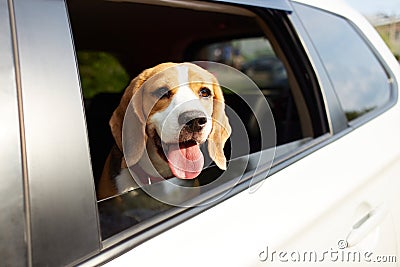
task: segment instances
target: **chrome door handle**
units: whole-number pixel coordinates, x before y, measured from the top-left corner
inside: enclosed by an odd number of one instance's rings
[[[346,239],[347,247],[351,247],[356,245],[358,243],[372,231],[381,223],[386,216],[388,212],[387,207],[383,204],[369,212],[354,224]]]

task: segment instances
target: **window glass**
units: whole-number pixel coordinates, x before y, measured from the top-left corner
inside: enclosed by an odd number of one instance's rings
[[[345,20],[339,17],[323,11],[301,5],[296,5],[296,9],[299,13],[306,28],[321,58],[330,78],[343,109],[349,121],[353,120],[370,111],[383,106],[390,99],[390,86],[388,82],[388,76],[378,60],[365,42],[351,25]]]

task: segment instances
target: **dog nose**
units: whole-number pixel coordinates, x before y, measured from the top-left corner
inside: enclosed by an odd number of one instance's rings
[[[185,126],[188,130],[193,131],[198,131],[202,129],[205,125],[207,122],[207,118],[205,114],[201,111],[188,111],[181,113],[178,118],[178,121],[181,126]]]

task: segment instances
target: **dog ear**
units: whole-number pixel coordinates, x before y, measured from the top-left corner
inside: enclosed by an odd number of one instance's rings
[[[169,63],[163,63],[151,68],[145,70],[135,78],[134,78],[126,89],[122,97],[119,105],[114,112],[109,122],[112,134],[117,145],[121,152],[124,152],[125,161],[127,166],[133,166],[140,160],[145,150],[147,140],[146,129],[146,118],[143,108],[143,85],[149,78],[166,69],[175,65],[175,63],[167,62]],[[124,136],[124,145],[122,134],[123,133],[129,133],[129,136]],[[123,165],[122,167],[127,167]]]
[[[142,107],[142,103],[143,91],[141,87],[150,75],[152,69],[149,69],[144,71],[132,81],[126,89],[122,97],[119,105],[114,112],[109,122],[112,134],[117,145],[121,152],[124,152],[125,162],[121,163],[124,165],[126,161],[127,166],[131,166],[137,163],[140,159],[145,149],[147,138],[145,131],[145,126],[146,124]],[[122,140],[122,132],[129,133],[129,136],[124,136],[124,144]]]
[[[231,127],[229,123],[227,115],[226,117],[224,100],[222,91],[219,85],[215,79],[213,86],[214,94],[212,120],[212,128],[211,132],[208,137],[208,151],[211,158],[221,170],[226,170],[226,160],[223,149],[226,142],[231,134]]]

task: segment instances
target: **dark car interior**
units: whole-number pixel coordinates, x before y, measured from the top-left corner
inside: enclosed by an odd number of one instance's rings
[[[175,7],[115,1],[81,1],[73,0],[67,2],[74,36],[74,40],[77,50],[89,50],[106,51],[115,55],[130,75],[134,77],[143,70],[163,62],[180,62],[186,60],[185,56],[187,49],[195,44],[223,38],[233,38],[239,36],[255,36],[263,34],[253,17],[242,16],[238,19],[239,15],[193,10],[183,6]]]

